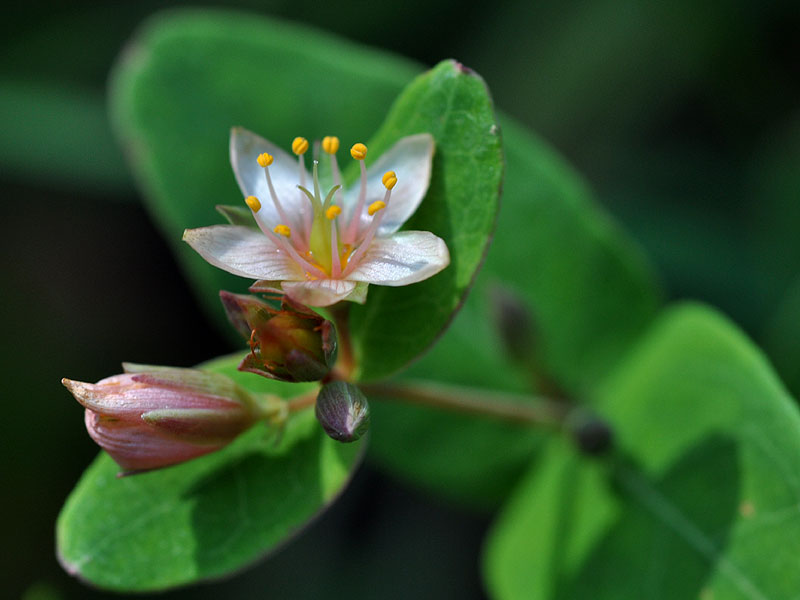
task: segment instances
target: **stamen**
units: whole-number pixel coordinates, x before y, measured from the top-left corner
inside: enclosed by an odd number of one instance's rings
[[[338,151],[340,143],[338,137],[332,136],[325,136],[322,141],[322,147],[325,152],[330,155],[331,161],[331,167],[334,183],[341,188],[342,184],[342,180],[336,157],[336,152]]]
[[[362,143],[356,143],[351,149],[351,156],[355,159],[359,161],[361,174],[359,195],[358,200],[346,233],[346,240],[354,243],[358,235],[358,231],[366,197],[367,185],[367,177],[365,164],[364,160],[367,153],[367,147]]]
[[[382,182],[387,189],[390,190],[396,185],[397,181],[397,177],[395,171],[387,171],[382,178]]]
[[[287,223],[292,222],[284,210],[274,188],[268,166],[273,163],[273,157],[267,153],[261,153],[257,159],[259,165],[263,167],[271,198],[282,222]],[[249,201],[247,206],[250,206]]]
[[[327,274],[322,269],[308,261],[298,254],[297,250],[290,244],[288,238],[291,233],[289,227],[282,225],[275,226],[275,233],[266,229],[263,230],[277,247],[287,252],[292,259],[305,270],[308,275],[314,277],[327,277]]]
[[[295,137],[292,143],[292,150],[298,157],[298,167],[300,186],[306,187],[306,175],[304,163],[304,155],[307,151],[309,147],[308,140],[302,137]],[[301,209],[303,216],[302,224],[304,227],[304,233],[306,237],[310,235],[311,229],[312,214],[307,211]]]
[[[365,159],[367,152],[367,147],[362,143],[355,143],[351,148],[351,156],[355,159],[361,161]]]
[[[327,219],[332,220],[338,216],[341,212],[341,207],[337,205],[332,205],[326,210],[325,214]]]
[[[368,209],[368,213],[374,217],[372,221],[356,251],[351,256],[343,273],[343,277],[349,275],[367,251],[377,232],[390,199],[392,190],[398,180],[395,173],[390,171],[385,174],[382,179],[386,189],[385,197],[383,201],[376,201],[371,204]]]
[[[368,249],[376,233],[382,219],[384,213],[382,209],[379,209],[376,216],[374,216],[372,222],[366,232],[361,242],[355,251],[350,257],[347,263],[347,266],[342,274],[343,277],[348,276],[355,268]]]
[[[306,153],[309,147],[309,143],[307,139],[302,137],[295,137],[292,143],[292,150],[296,155],[301,156]]]
[[[336,206],[331,206],[326,213],[327,218],[331,221],[331,278],[338,278],[341,274],[341,262],[339,254],[338,241],[338,233],[335,218],[341,211],[340,207]]]
[[[255,213],[259,212],[261,208],[261,203],[257,197],[253,196],[248,196],[245,200],[245,202],[250,209]]]
[[[378,200],[370,204],[367,211],[370,216],[373,216],[377,212],[385,208],[386,207],[386,203],[382,201]]]
[[[331,155],[333,155],[338,151],[340,143],[338,137],[332,136],[325,136],[322,141],[322,147],[325,152]]]

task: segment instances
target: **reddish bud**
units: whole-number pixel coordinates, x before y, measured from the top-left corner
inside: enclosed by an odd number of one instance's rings
[[[220,297],[229,319],[236,329],[250,342],[251,350],[239,366],[239,370],[251,372],[274,379],[292,382],[315,381],[322,379],[327,375],[335,361],[337,341],[335,329],[331,323],[306,307],[284,298],[280,309],[276,309],[258,298],[221,291]]]
[[[174,465],[220,449],[266,415],[249,394],[223,375],[188,369],[126,365],[127,373],[113,376],[93,384],[63,379],[62,383],[86,409],[85,422],[89,434],[123,469],[123,475]]]

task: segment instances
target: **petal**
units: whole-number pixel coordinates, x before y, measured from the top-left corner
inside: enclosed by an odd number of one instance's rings
[[[397,232],[388,238],[379,238],[375,239],[357,267],[348,277],[349,280],[366,282],[390,286],[399,286],[411,284],[431,277],[446,267],[450,261],[449,251],[443,240],[429,232],[419,231]]]
[[[383,200],[386,190],[382,182],[383,175],[388,171],[395,171],[398,178],[378,231],[378,235],[384,236],[395,232],[413,215],[428,190],[431,173],[431,164],[434,151],[434,140],[430,134],[425,133],[405,137],[400,140],[367,169],[367,194],[365,207],[377,200]],[[360,185],[356,182],[346,193],[345,204],[351,212],[356,203]],[[365,213],[362,217],[362,227],[372,220]],[[350,216],[348,211],[347,218],[349,222]]]
[[[290,257],[280,250],[262,233],[243,226],[218,225],[209,227],[185,230],[183,239],[209,263],[233,274],[254,279],[283,280],[296,280],[304,278],[302,270]]]
[[[174,382],[165,382],[156,374],[123,374],[104,379],[95,384],[63,379],[62,382],[82,406],[94,412],[121,420],[138,420],[141,413],[166,407],[177,409],[199,408],[221,410],[241,409],[241,404],[228,397],[216,395],[210,390],[175,387]]]
[[[356,282],[347,280],[327,279],[297,282],[282,282],[282,289],[291,299],[309,306],[321,307],[328,306],[345,299],[358,288]]]
[[[271,198],[264,171],[257,161],[259,154],[266,152],[272,155],[274,160],[269,169],[274,189],[287,215],[300,217],[303,212],[309,208],[307,198],[296,188],[301,181],[298,159],[267,140],[241,127],[236,127],[231,130],[230,145],[230,160],[237,181],[244,196],[256,196],[261,202],[262,207],[259,216],[264,222],[273,226],[279,224],[281,220]],[[305,187],[311,186],[311,176],[304,170]],[[297,226],[296,222],[289,225]]]
[[[85,414],[85,425],[90,436],[99,445],[125,470],[125,474],[168,466],[189,460],[219,449],[222,444],[193,444],[173,439],[161,434],[155,429],[140,419],[136,422],[120,421],[106,418],[87,410]]]

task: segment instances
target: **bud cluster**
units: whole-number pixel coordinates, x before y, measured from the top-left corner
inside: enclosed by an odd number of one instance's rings
[[[253,296],[234,294],[221,290],[220,297],[230,322],[250,344],[251,351],[240,364],[239,370],[255,373],[269,378],[290,382],[317,381],[323,379],[329,372],[336,359],[337,339],[333,325],[315,312],[284,297],[280,309],[275,309],[265,302]]]

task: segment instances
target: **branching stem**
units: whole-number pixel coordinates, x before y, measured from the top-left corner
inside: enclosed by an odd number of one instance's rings
[[[370,400],[388,399],[415,403],[473,415],[531,425],[540,425],[560,427],[570,411],[570,405],[541,397],[420,381],[390,382],[358,385]]]

